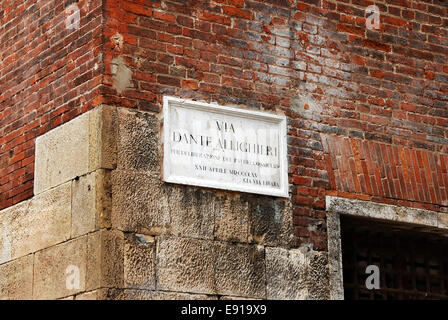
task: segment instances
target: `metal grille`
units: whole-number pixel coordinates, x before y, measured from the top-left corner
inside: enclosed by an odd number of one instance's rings
[[[431,233],[416,227],[393,225],[389,223],[376,223],[369,220],[341,216],[341,227],[344,293],[345,299],[366,300],[399,300],[422,299],[448,299],[448,238],[444,235]],[[380,273],[380,289],[367,290],[365,282],[368,276],[366,269],[368,265],[375,265],[379,267]]]

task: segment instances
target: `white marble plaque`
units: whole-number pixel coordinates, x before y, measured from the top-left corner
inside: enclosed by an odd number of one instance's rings
[[[166,182],[229,190],[276,196],[288,197],[288,175],[286,149],[286,117],[269,113],[252,111],[221,106],[169,97],[164,97],[164,146],[163,177]]]

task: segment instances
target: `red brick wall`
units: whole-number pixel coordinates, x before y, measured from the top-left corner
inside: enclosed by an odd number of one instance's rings
[[[67,30],[65,21],[70,13],[64,11],[73,1],[31,0],[1,0],[0,5],[0,209],[17,203],[33,195],[34,149],[34,138],[84,112],[92,107],[92,102],[98,94],[95,90],[101,82],[102,59],[101,54],[101,0],[84,0],[76,3],[80,9],[80,29]],[[94,70],[95,62],[99,68]]]
[[[131,0],[125,1],[105,0],[103,37],[105,70],[101,95],[95,102],[124,106],[157,113],[161,111],[163,94],[265,110],[282,110],[289,118],[288,134],[291,192],[294,208],[294,220],[297,244],[311,243],[318,249],[326,248],[325,215],[325,194],[333,194],[447,211],[446,156],[448,149],[448,3],[441,0],[399,0],[377,1],[351,0],[326,1],[322,0],[270,0],[266,1],[244,0],[175,0],[167,1]],[[0,102],[1,160],[0,188],[3,206],[11,204],[11,184],[27,185],[15,180],[9,152],[3,133],[18,115],[7,118],[13,103],[2,94]],[[365,23],[367,6],[375,3],[381,11],[381,30],[367,30]],[[46,110],[68,105],[41,80],[40,87],[54,93]],[[21,104],[32,96],[28,85],[22,89]],[[12,80],[4,85],[5,66],[1,67],[0,88],[11,86]],[[44,131],[39,123],[29,141]],[[413,155],[422,157],[422,163],[414,162]],[[82,113],[78,102],[70,106]],[[9,45],[0,48],[3,57]],[[122,77],[129,70],[133,77]],[[40,117],[26,113],[33,120]],[[5,37],[4,26],[0,35]],[[30,175],[27,183],[33,183]]]
[[[438,211],[446,210],[448,206],[448,155],[415,148],[411,148],[346,137],[336,136],[323,136],[325,150],[329,153],[328,160],[329,174],[331,189],[327,194],[402,205]]]

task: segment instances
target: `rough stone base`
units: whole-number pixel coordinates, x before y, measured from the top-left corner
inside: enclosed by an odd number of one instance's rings
[[[35,197],[0,212],[0,299],[324,299],[329,298],[327,262],[326,254],[292,248],[293,239],[291,203],[284,199],[196,188],[163,183],[161,177],[160,120],[153,114],[106,106],[101,106],[38,138],[36,142]],[[74,266],[79,277],[79,282],[73,282]]]

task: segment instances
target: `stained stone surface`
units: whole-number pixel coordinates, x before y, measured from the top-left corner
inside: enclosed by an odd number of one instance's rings
[[[137,235],[133,234],[126,237],[124,244],[124,287],[129,288],[155,290],[155,267],[156,261],[154,237],[146,237],[143,235]]]
[[[118,124],[118,115],[117,108],[112,106],[102,105],[89,112],[89,172],[99,169],[114,169],[117,165],[117,146]]]
[[[83,237],[40,251],[34,255],[34,264],[33,293],[34,299],[55,299],[68,296],[85,291],[86,285],[87,249],[87,237]],[[80,280],[76,282],[71,282],[70,279],[74,279],[74,276]],[[69,285],[66,284],[69,280]]]
[[[250,219],[249,212],[249,203],[245,202],[239,195],[232,195],[226,194],[219,198],[219,203],[217,200],[217,209],[215,213],[215,229],[214,234],[217,240],[233,242],[249,242],[249,223]]]
[[[91,291],[98,288],[102,287],[102,264],[104,259],[102,257],[102,249],[101,242],[102,234],[105,232],[101,230],[87,235],[87,260],[86,271],[87,275],[86,282],[86,291]]]
[[[97,200],[96,180],[96,174],[94,173],[81,177],[72,182],[72,229],[71,234],[73,238],[93,231],[96,229],[97,221],[96,213],[97,215],[96,198]]]
[[[148,113],[144,113],[122,108],[118,108],[118,119],[119,125],[118,134],[119,134],[117,146],[117,165],[119,170],[132,170],[141,171],[160,172],[160,164],[159,121],[155,115]]]
[[[265,264],[264,247],[255,245],[232,244],[221,242],[215,242],[216,258],[215,272],[217,292],[222,295],[228,295],[261,298],[265,298],[266,294],[265,283],[266,283]]]
[[[157,266],[157,290],[174,291],[190,293],[215,294],[216,290],[214,280],[214,272],[215,252],[212,241],[178,238],[173,238],[169,239],[161,239],[157,252],[158,263]]]
[[[124,236],[122,232],[115,230],[103,230],[105,229],[87,235],[87,268],[86,291],[92,291],[99,288],[122,288],[124,280]]]
[[[292,213],[289,202],[281,199],[279,200],[272,198],[258,197],[251,195],[242,196],[243,200],[245,198],[249,205],[250,219],[250,235],[253,241],[260,244],[270,246],[291,246],[294,240],[292,229]]]
[[[171,216],[171,222],[172,232],[174,236],[186,237],[204,239],[213,239],[214,233],[215,214],[219,208],[219,199],[217,199],[213,192],[197,189],[193,189],[182,186],[169,186],[169,196],[168,200]]]
[[[299,250],[289,250],[281,248],[266,248],[266,267],[267,289],[267,299],[284,300],[289,300],[306,299],[308,293],[308,289],[306,279],[308,275],[307,257]]]
[[[30,200],[26,201],[2,211],[0,215],[0,227],[3,227],[3,232],[0,243],[1,258],[0,263],[8,261],[51,246],[69,239],[71,231],[71,182],[65,184],[38,195]]]
[[[122,232],[115,230],[103,230],[101,233],[100,243],[101,251],[101,287],[122,288],[124,280],[124,236]]]
[[[127,171],[117,170],[112,173],[112,224],[114,227],[124,231],[133,231],[145,234],[159,234],[170,225],[170,208],[168,187],[163,185],[157,175],[132,171]]]
[[[110,227],[111,203],[111,192],[110,171],[101,169],[74,180],[72,184],[72,237],[76,237],[82,235],[95,231],[99,228]]]
[[[313,251],[308,257],[309,261],[309,268],[307,280],[308,291],[308,295],[307,299],[316,300],[326,300],[330,299],[330,290],[328,266],[328,256],[326,252],[317,252]]]
[[[53,187],[85,174],[89,172],[89,113],[85,113],[69,122],[41,136],[36,139],[34,190],[34,194],[38,194]]]
[[[0,265],[0,300],[28,300],[32,299],[33,291],[33,255],[29,255],[4,264]]]

